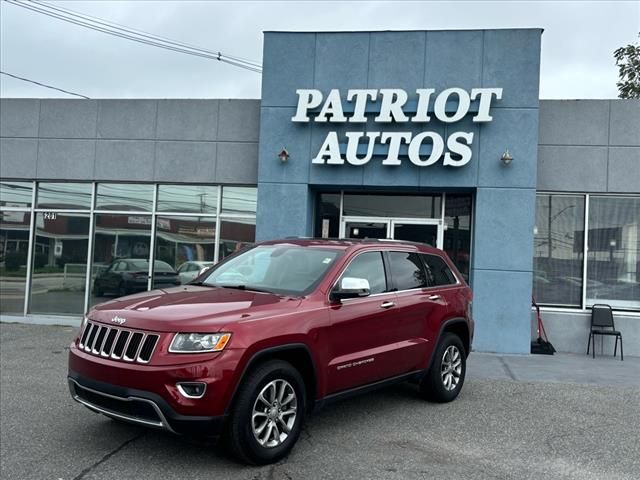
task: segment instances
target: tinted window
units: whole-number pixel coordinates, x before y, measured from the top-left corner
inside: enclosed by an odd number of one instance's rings
[[[424,268],[418,254],[407,252],[389,252],[391,273],[395,285],[398,290],[404,290],[416,288],[420,288],[428,286]]]
[[[421,255],[427,267],[427,278],[429,285],[433,286],[453,284],[456,283],[456,279],[444,260],[436,255]]]
[[[381,252],[367,252],[357,256],[349,265],[342,275],[341,279],[345,277],[362,278],[369,280],[371,294],[381,293],[387,290],[384,266]]]

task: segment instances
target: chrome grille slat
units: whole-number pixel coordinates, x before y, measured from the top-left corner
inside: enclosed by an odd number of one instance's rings
[[[159,334],[127,329],[88,321],[81,334],[78,343],[78,348],[90,354],[111,359],[145,364],[149,362],[159,341]],[[118,348],[119,343],[125,342],[122,348]]]
[[[105,339],[107,331],[108,331],[108,327],[104,326],[100,326],[97,334],[96,334],[94,343],[91,352],[95,355],[99,354]]]
[[[159,336],[155,334],[148,334],[145,339],[141,346],[140,351],[137,358],[137,362],[142,363],[148,363],[154,350],[159,338]]]
[[[115,339],[118,334],[118,329],[114,327],[115,328],[110,328],[105,337],[105,340],[101,349],[101,356],[105,357],[109,357],[115,345]]]
[[[94,334],[95,334],[96,329],[96,325],[90,322],[89,327],[90,325],[89,331],[86,342],[84,345],[84,350],[88,353],[91,349],[90,344],[92,343]]]
[[[133,332],[130,339],[129,344],[125,349],[122,358],[126,361],[131,362],[135,360],[141,347],[143,339],[145,335],[141,332]],[[131,346],[134,350],[130,356],[128,351]]]

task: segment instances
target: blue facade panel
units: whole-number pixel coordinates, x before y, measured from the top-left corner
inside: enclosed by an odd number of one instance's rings
[[[383,188],[391,192],[460,190],[475,192],[471,275],[474,292],[474,314],[477,326],[475,349],[487,351],[524,353],[529,351],[530,331],[530,313],[538,131],[538,104],[540,29],[515,30],[306,33],[270,32],[265,34],[258,182],[257,240],[313,233],[314,190],[346,188],[364,191]],[[331,89],[339,89],[346,113],[354,110],[346,98],[348,89],[402,88],[408,92],[407,114],[415,113],[417,88],[436,88],[430,107],[439,91],[450,87],[473,88],[503,88],[502,99],[492,101],[491,122],[473,123],[472,118],[478,109],[478,102],[472,102],[469,115],[457,122],[445,124],[433,118],[427,123],[377,123],[373,121],[381,102],[368,103],[365,123],[292,123],[297,103],[296,89],[317,88],[326,97]],[[446,141],[451,132],[473,132],[471,161],[458,168],[444,166],[441,159],[434,165],[425,168],[413,165],[406,156],[406,145],[400,149],[401,166],[382,165],[389,146],[378,144],[372,159],[365,166],[311,164],[330,131],[337,132],[343,155],[346,148],[346,132],[408,132],[414,135],[424,131],[437,132]],[[507,148],[514,158],[510,166],[504,166],[499,159]],[[276,156],[284,146],[292,156],[285,164]],[[431,146],[425,145],[420,155],[428,155]],[[447,110],[456,109],[455,101]]]

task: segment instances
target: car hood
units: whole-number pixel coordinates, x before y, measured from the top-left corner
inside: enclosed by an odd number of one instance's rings
[[[119,298],[96,306],[89,312],[89,319],[109,324],[120,325],[126,328],[149,330],[163,332],[191,331],[196,332],[218,332],[224,325],[251,317],[253,319],[281,314],[296,308],[301,300],[297,298],[246,290],[185,285],[180,287],[155,290]]]

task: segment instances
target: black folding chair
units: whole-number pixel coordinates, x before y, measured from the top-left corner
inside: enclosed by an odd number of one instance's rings
[[[592,351],[593,358],[595,358],[595,335],[606,336],[615,336],[614,357],[616,357],[618,340],[620,341],[621,361],[624,361],[622,337],[621,332],[615,329],[613,314],[610,306],[605,304],[596,304],[592,306],[591,320],[591,324],[587,350],[587,355],[589,354],[590,346],[594,347]]]

